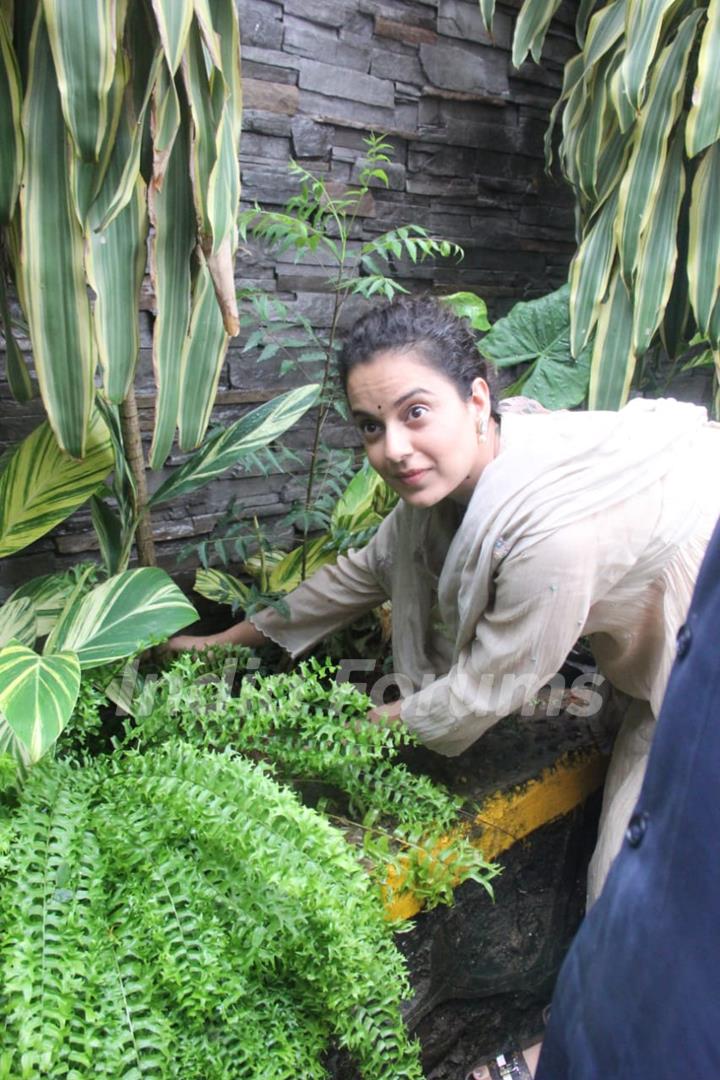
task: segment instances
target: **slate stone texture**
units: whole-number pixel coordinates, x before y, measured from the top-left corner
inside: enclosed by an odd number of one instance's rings
[[[528,62],[517,72],[509,59],[512,28],[519,4],[498,5],[492,37],[483,26],[476,0],[238,0],[243,48],[244,112],[240,157],[244,204],[280,208],[299,188],[286,167],[290,157],[332,182],[337,192],[357,179],[368,132],[385,133],[394,150],[387,188],[378,182],[358,212],[352,247],[394,226],[414,222],[464,246],[466,257],[416,265],[404,261],[393,268],[408,289],[474,290],[486,299],[492,320],[503,314],[517,300],[543,294],[563,283],[574,246],[571,192],[560,179],[549,179],[544,172],[543,139],[550,108],[560,89],[563,63],[574,50],[573,9],[564,2],[552,23],[541,68]],[[281,521],[300,485],[312,434],[309,416],[293,431],[291,442],[302,452],[293,472],[264,476],[240,471],[197,493],[183,506],[163,507],[153,515],[160,563],[176,572],[178,552],[189,539],[206,537],[231,496],[268,526]],[[318,258],[278,257],[248,243],[237,258],[237,285],[265,288],[322,327],[331,318],[332,300]],[[230,345],[212,422],[226,423],[279,392],[307,379],[307,371],[281,373],[278,362],[258,365],[256,351],[243,352],[245,330]],[[88,511],[83,509],[39,542],[0,565],[0,597],[30,574],[46,572],[98,554]],[[0,380],[0,451],[29,431],[42,415],[41,407],[14,404],[5,383]],[[152,424],[151,334],[152,298],[148,291],[141,313],[144,340],[136,390],[148,446]],[[333,444],[357,446],[355,434],[337,422],[328,432]],[[175,452],[161,473],[163,477],[184,458]],[[150,476],[151,488],[162,476]]]

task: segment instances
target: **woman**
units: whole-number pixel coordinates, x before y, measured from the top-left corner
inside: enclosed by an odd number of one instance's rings
[[[590,870],[589,899],[595,899],[618,848],[640,786],[651,734],[674,655],[676,633],[685,617],[700,562],[720,509],[720,426],[708,422],[704,408],[672,401],[634,401],[618,413],[499,412],[488,385],[487,372],[468,327],[441,304],[418,298],[400,300],[362,316],[346,340],[339,363],[350,407],[371,463],[401,498],[368,545],[320,571],[289,595],[290,619],[268,610],[213,637],[173,639],[176,650],[225,642],[256,646],[272,638],[294,656],[390,596],[393,606],[393,657],[409,691],[401,701],[380,711],[400,718],[430,748],[450,756],[462,752],[502,716],[519,708],[558,671],[579,635],[591,635],[596,661],[613,685],[633,697],[617,741],[606,786],[600,837]]]

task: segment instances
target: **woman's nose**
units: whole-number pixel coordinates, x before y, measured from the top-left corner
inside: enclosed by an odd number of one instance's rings
[[[411,448],[410,440],[407,432],[402,425],[394,425],[388,424],[385,431],[384,448],[384,453],[387,460],[394,463],[402,460],[410,454]]]

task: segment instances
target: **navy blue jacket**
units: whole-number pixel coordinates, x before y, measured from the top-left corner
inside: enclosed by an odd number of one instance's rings
[[[720,524],[715,531],[699,576],[687,621],[678,634],[677,654],[652,745],[645,781],[622,847],[599,900],[588,915],[569,952],[559,976],[536,1080],[718,1080],[720,1076]]]

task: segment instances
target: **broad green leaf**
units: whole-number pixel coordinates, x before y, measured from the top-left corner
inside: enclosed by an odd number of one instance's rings
[[[11,594],[9,601],[28,599],[31,605],[36,624],[37,637],[45,637],[51,632],[67,601],[77,583],[73,572],[65,571],[30,579]]]
[[[512,63],[516,68],[520,68],[529,50],[536,63],[539,63],[545,36],[553,16],[560,5],[560,0],[525,0],[518,16],[513,39],[512,56]]]
[[[78,461],[61,451],[47,421],[31,432],[15,450],[0,478],[0,557],[20,550],[50,530],[85,502],[113,467],[113,456],[107,427],[96,410],[92,415],[85,459]]]
[[[205,434],[215,399],[218,382],[228,343],[211,278],[203,256],[194,281],[193,294],[193,305],[189,333],[185,341],[181,365],[178,429],[178,443],[183,451],[191,450],[199,446]]]
[[[618,194],[616,189],[608,198],[590,223],[571,265],[569,279],[570,291],[571,341],[571,354],[576,357],[582,352],[590,337],[597,317],[597,306],[602,300],[606,290],[615,251],[614,230]]]
[[[683,131],[681,125],[673,139],[652,213],[640,246],[637,275],[634,292],[633,333],[632,337],[633,349],[637,355],[645,352],[661,322],[672,287],[677,259],[677,241],[678,219],[685,189],[685,174],[683,160]]]
[[[715,143],[706,151],[693,180],[690,206],[689,227],[688,275],[690,300],[698,328],[706,337],[710,332],[710,325],[720,286],[720,143]]]
[[[707,21],[703,32],[697,66],[697,73],[692,94],[692,104],[688,116],[686,132],[686,147],[688,156],[693,157],[720,138],[720,0],[710,0],[707,9]]]
[[[624,6],[626,13],[625,38],[625,53],[621,71],[622,91],[634,110],[639,110],[643,102],[647,76],[658,47],[665,14],[673,4],[675,0],[631,0]]]
[[[289,428],[310,408],[315,404],[319,395],[319,385],[311,384],[290,391],[262,405],[228,427],[207,438],[202,447],[197,451],[163,483],[149,499],[149,505],[155,506],[172,498],[195,491],[237,463],[247,453],[269,445]]]
[[[641,110],[637,123],[636,142],[620,187],[616,229],[621,271],[627,284],[631,286],[636,268],[640,241],[653,209],[667,157],[669,137],[682,105],[687,64],[700,12],[696,10],[684,19],[672,44],[665,48],[655,66],[646,102]]]
[[[83,273],[83,236],[73,208],[65,127],[50,49],[42,13],[39,8],[29,54],[30,72],[23,113],[26,153],[26,165],[20,199],[23,253],[22,270],[24,302],[32,339],[34,360],[43,400],[51,424],[61,447],[77,458],[83,458],[94,392],[95,353],[89,301]]]
[[[108,100],[114,76],[118,38],[122,36],[122,27],[117,27],[116,0],[43,0],[44,10],[65,120],[78,155],[85,161],[98,161],[109,118]]]
[[[152,5],[170,71],[173,76],[179,65],[186,43],[187,36],[190,28],[193,12],[193,0],[152,0]]]
[[[525,362],[533,362],[533,368],[523,385],[523,391],[550,409],[568,408],[580,403],[586,397],[589,374],[589,355],[587,349],[583,351],[577,361],[572,359],[570,347],[569,286],[565,285],[558,290],[536,300],[516,304],[507,316],[497,321],[490,332],[480,341],[480,351],[498,367],[509,366]]]
[[[0,159],[0,225],[8,225],[13,216],[23,169],[24,148],[21,121],[22,87],[10,30],[5,14],[0,10],[0,145],[2,152]]]
[[[637,359],[632,348],[632,328],[633,314],[631,300],[621,275],[617,270],[611,282],[607,300],[601,305],[593,348],[589,395],[589,408],[616,410],[626,403]]]
[[[32,647],[37,637],[37,623],[32,602],[28,597],[14,599],[10,597],[0,608],[0,648],[4,647],[13,639],[27,647]]]
[[[96,295],[93,318],[98,354],[103,371],[105,394],[110,401],[119,404],[125,399],[133,382],[139,347],[139,325],[138,318],[139,296],[146,263],[146,241],[148,227],[145,184],[138,169],[133,190],[128,201],[104,229],[99,228],[111,201],[121,182],[125,164],[131,154],[132,139],[127,108],[121,117],[112,154],[102,187],[89,212],[86,251],[86,268],[88,280]]]
[[[160,468],[170,452],[178,419],[181,359],[190,317],[190,256],[195,242],[194,211],[189,168],[189,116],[185,117],[174,139],[162,187],[158,190],[154,180],[150,188],[149,202],[150,216],[154,231],[150,246],[151,272],[157,303],[157,314],[153,337],[153,360],[157,389],[155,409],[155,423],[150,458],[151,468]]]
[[[76,654],[83,669],[102,665],[134,654],[153,640],[164,639],[198,618],[197,612],[165,572],[157,568],[144,567],[125,571],[97,586],[83,597],[71,618],[58,626],[46,646],[46,654],[70,650]]]
[[[5,722],[22,745],[30,761],[36,763],[56,740],[68,722],[78,696],[80,681],[80,667],[77,657],[72,652],[62,652],[49,657],[41,656],[17,642],[13,642],[0,651],[0,711]]]
[[[473,329],[485,331],[489,330],[491,325],[487,316],[487,306],[484,300],[474,293],[466,291],[462,291],[440,297],[441,302],[448,306],[457,315],[468,320]]]
[[[199,568],[196,572],[193,588],[201,596],[218,603],[242,606],[247,601],[248,587],[236,577],[225,572],[210,568],[206,569]]]

